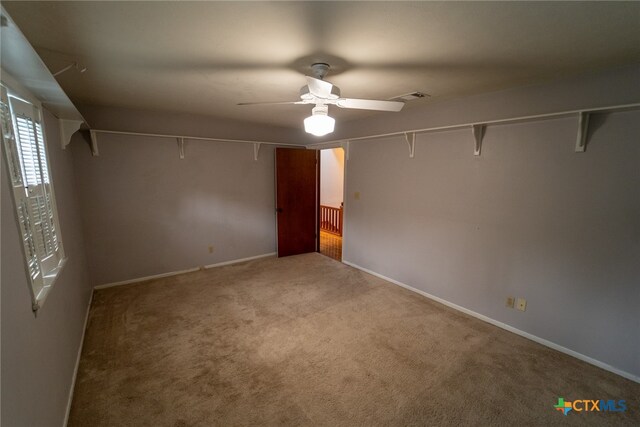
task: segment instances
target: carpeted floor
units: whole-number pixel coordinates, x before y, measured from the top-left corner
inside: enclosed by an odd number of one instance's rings
[[[421,296],[315,253],[278,259],[270,258],[95,292],[70,417],[70,426],[313,425],[349,426],[380,425],[587,425],[591,424],[640,425],[640,385],[460,313]],[[552,408],[558,399],[625,399],[630,409],[623,413],[571,412],[566,416]]]

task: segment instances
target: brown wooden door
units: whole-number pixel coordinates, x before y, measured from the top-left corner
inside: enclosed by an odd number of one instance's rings
[[[316,251],[317,180],[317,150],[276,148],[276,209],[277,213],[278,257],[307,253]]]

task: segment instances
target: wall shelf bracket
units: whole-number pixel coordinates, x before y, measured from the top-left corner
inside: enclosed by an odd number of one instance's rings
[[[80,120],[60,119],[59,118],[60,134],[62,149],[66,149],[66,147],[71,141],[71,139],[74,133],[79,130],[81,125],[84,122]]]
[[[485,124],[473,124],[472,127],[472,132],[475,140],[474,153],[475,156],[479,156],[481,152],[482,141],[483,139],[486,126]]]
[[[576,144],[575,148],[575,152],[585,152],[587,143],[588,127],[589,117],[589,113],[583,112],[578,113],[578,124]]]
[[[344,151],[345,156],[345,160],[349,160],[350,145],[350,141],[349,140],[341,142],[341,145]]]
[[[178,139],[177,137],[177,141],[179,149],[179,157],[180,159],[184,159],[185,158],[184,143],[184,139],[183,137],[179,137]]]
[[[414,158],[415,154],[415,132],[406,132],[405,131],[404,136],[409,148],[409,156],[410,158]]]
[[[261,145],[262,144],[258,142],[254,142],[253,145],[253,152],[254,156],[253,157],[254,161],[257,161]]]
[[[90,144],[91,152],[93,157],[99,156],[98,146],[97,133],[95,130],[90,130]]]

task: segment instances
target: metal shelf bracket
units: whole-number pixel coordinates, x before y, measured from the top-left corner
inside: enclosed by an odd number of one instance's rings
[[[472,132],[475,140],[474,153],[475,156],[480,156],[482,143],[486,126],[487,125],[481,124],[473,124],[472,127]]]
[[[179,155],[180,159],[184,159],[185,158],[184,143],[184,138],[180,137],[181,138],[177,138],[177,141],[179,149]]]
[[[79,130],[81,125],[82,125],[83,121],[79,120],[59,119],[61,141],[62,149],[66,149],[66,147],[71,141],[71,139],[74,133]]]
[[[345,160],[349,161],[350,147],[350,142],[349,140],[341,142],[341,145],[344,151],[345,156]]]
[[[415,154],[415,132],[406,132],[405,131],[404,136],[409,148],[409,156],[410,158],[414,158]]]
[[[575,148],[575,152],[585,152],[586,150],[588,130],[589,113],[583,112],[578,113],[578,124],[576,144]]]
[[[99,156],[98,146],[97,133],[96,131],[92,130],[90,130],[90,144],[91,152],[93,157]]]

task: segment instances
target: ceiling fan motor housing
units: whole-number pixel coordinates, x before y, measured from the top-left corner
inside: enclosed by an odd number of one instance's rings
[[[323,80],[324,78],[327,74],[330,68],[330,65],[326,63],[315,63],[311,65],[312,73],[313,71],[313,76],[318,79]]]

